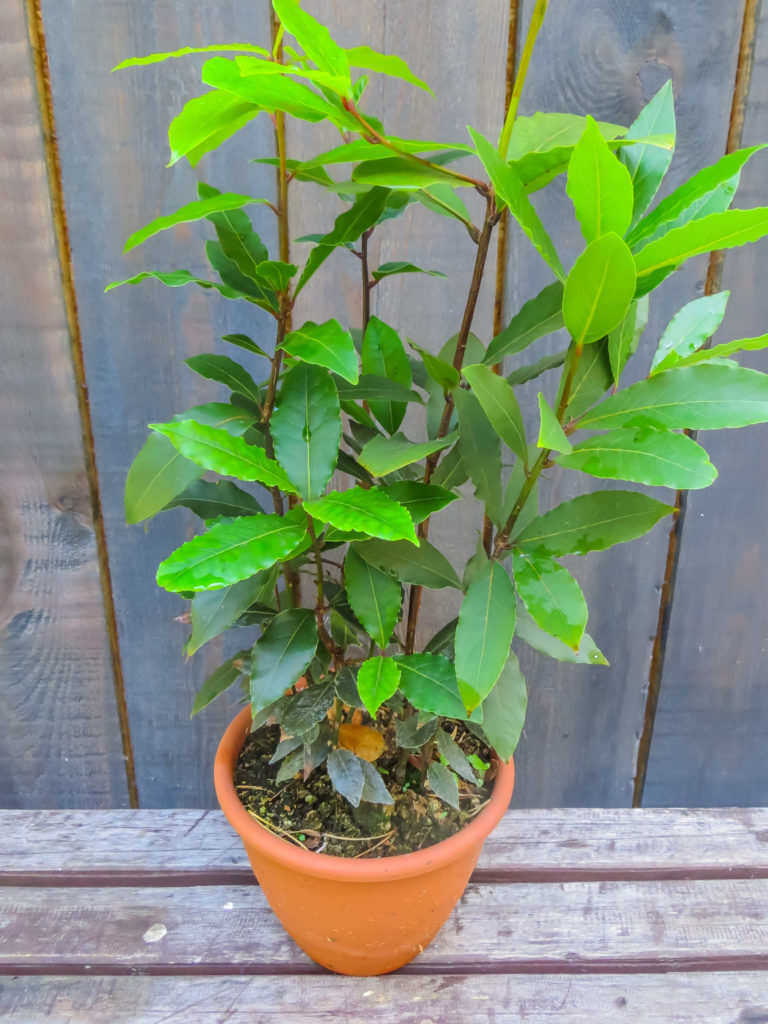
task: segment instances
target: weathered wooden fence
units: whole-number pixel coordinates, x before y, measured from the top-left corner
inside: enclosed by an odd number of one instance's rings
[[[124,525],[122,495],[126,470],[150,422],[211,397],[211,387],[183,367],[182,357],[219,347],[221,334],[243,329],[267,346],[269,334],[237,304],[211,300],[207,292],[146,286],[103,295],[106,283],[146,267],[203,269],[197,226],[175,230],[124,259],[122,241],[138,225],[189,200],[197,180],[255,195],[274,192],[273,171],[248,159],[273,153],[272,127],[264,117],[193,171],[181,163],[166,171],[165,127],[196,86],[197,59],[109,75],[109,69],[126,56],[207,43],[268,38],[268,0],[0,0],[0,320],[2,355],[0,366],[0,807],[208,806],[212,801],[210,766],[215,742],[235,706],[224,697],[190,724],[191,697],[226,651],[218,640],[185,662],[183,603],[154,586],[154,566],[192,530],[188,515],[177,509],[144,527]],[[721,477],[710,489],[690,496],[673,531],[660,525],[645,539],[582,562],[578,571],[591,607],[590,629],[611,661],[610,669],[566,666],[530,656],[523,662],[531,693],[529,718],[518,755],[518,806],[768,804],[768,536],[768,448],[764,427],[706,438]],[[658,0],[654,4],[552,0],[523,100],[523,112],[557,108],[626,124],[670,76],[677,101],[678,145],[666,188],[738,145],[768,139],[768,17],[757,0]],[[502,0],[365,0],[307,0],[307,8],[335,23],[340,41],[402,53],[435,90],[438,100],[391,81],[372,98],[391,126],[426,137],[464,139],[466,123],[492,135],[500,127],[510,63],[533,3]],[[700,258],[672,277],[653,306],[649,334],[657,338],[674,310],[706,289],[733,291],[722,339],[763,334],[768,310],[763,269],[768,248],[764,242],[721,260]],[[454,284],[413,282],[405,276],[376,288],[374,312],[434,349],[457,329],[463,296]],[[413,212],[381,232],[380,259],[419,254],[420,262],[462,281],[472,255],[463,228]],[[544,270],[513,230],[508,236],[502,272],[489,274],[474,330],[490,338],[495,297],[509,316],[545,283]],[[301,314],[359,322],[355,269],[340,257],[307,288]],[[292,236],[327,228],[333,211],[310,186],[294,192]],[[460,522],[449,516],[434,540],[451,555],[472,553],[478,522],[468,515]],[[766,205],[765,158],[757,157],[744,174],[738,205]],[[574,224],[563,191],[550,189],[540,207],[546,221]],[[547,485],[551,500],[574,496],[574,475],[553,473]],[[449,606],[445,592],[432,592],[428,619],[443,621]],[[564,263],[577,251],[575,228],[564,245]],[[291,137],[291,152],[301,156],[301,140]]]

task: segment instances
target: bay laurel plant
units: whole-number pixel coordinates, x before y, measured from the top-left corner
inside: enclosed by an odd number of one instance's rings
[[[675,149],[672,88],[664,86],[628,128],[562,112],[516,117],[525,73],[546,3],[536,6],[501,136],[489,139],[472,127],[463,141],[400,138],[365,108],[370,74],[393,76],[427,89],[402,59],[361,46],[346,50],[294,0],[273,0],[272,44],[216,46],[127,60],[122,68],[210,50],[201,70],[206,91],[188,101],[168,129],[172,164],[185,157],[193,166],[260,115],[272,119],[276,140],[277,199],[235,194],[203,184],[187,204],[131,235],[126,250],[180,223],[207,220],[210,279],[180,269],[144,271],[119,284],[153,279],[172,288],[193,284],[249,305],[258,337],[274,322],[274,346],[237,334],[224,337],[241,359],[220,354],[194,355],[186,365],[231,393],[156,424],[127,476],[126,509],[130,523],[181,505],[201,518],[201,532],[163,560],[156,577],[162,588],[191,599],[190,654],[233,624],[249,642],[207,679],[194,704],[195,714],[231,685],[246,682],[255,726],[274,720],[282,724],[281,779],[325,765],[336,790],[352,804],[393,802],[374,760],[386,733],[404,765],[411,752],[421,751],[424,786],[452,806],[479,777],[451,733],[462,722],[507,761],[521,736],[527,688],[512,648],[513,640],[569,662],[607,663],[586,629],[587,606],[577,581],[559,560],[639,538],[674,508],[630,484],[681,490],[712,484],[717,472],[691,432],[768,421],[768,376],[738,365],[737,353],[768,346],[768,335],[705,347],[726,312],[726,291],[686,303],[657,339],[642,339],[652,292],[692,256],[754,241],[768,233],[768,208],[730,209],[742,167],[761,146],[730,152],[652,205]],[[389,275],[421,272],[418,252],[369,268],[369,239],[415,203],[462,223],[475,262],[470,280],[451,283],[467,297],[454,337],[429,339],[430,351],[407,341],[408,320],[390,324],[370,314],[370,290]],[[503,215],[530,241],[529,259],[546,263],[552,281],[523,305],[495,338],[479,339],[471,328],[491,239]],[[361,324],[294,322],[295,301],[330,256],[359,260]],[[482,543],[466,567],[454,565],[428,540],[431,515],[449,516],[471,491],[485,509]],[[529,197],[563,175],[583,238],[583,250],[568,269]],[[305,239],[307,259],[290,262],[288,189],[324,190],[344,207],[324,233]],[[537,481],[550,466],[614,482],[551,508],[539,508]],[[417,628],[423,587],[464,592],[459,614],[419,649]],[[325,121],[339,131],[336,145],[299,162],[286,151],[285,119],[294,118],[308,141]],[[539,392],[538,429],[527,431],[516,392],[521,384],[558,372],[560,386]],[[379,736],[373,755],[339,737],[352,709],[368,713],[362,730]],[[535,343],[564,328],[570,340],[564,352],[542,357]],[[269,253],[245,209],[262,225],[277,217],[278,251]],[[637,383],[621,384],[629,359],[641,363]],[[267,359],[268,379],[252,375]]]

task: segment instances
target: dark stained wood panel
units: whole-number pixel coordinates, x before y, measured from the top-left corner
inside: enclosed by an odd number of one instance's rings
[[[0,7],[0,51],[3,73],[0,85],[0,175],[4,193],[0,209],[0,357],[2,388],[0,415],[0,806],[25,808],[126,806],[127,790],[92,515],[74,373],[51,204],[38,93],[23,0],[11,0]]]

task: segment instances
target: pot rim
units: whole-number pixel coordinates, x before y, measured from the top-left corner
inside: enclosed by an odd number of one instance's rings
[[[225,816],[247,845],[257,848],[259,853],[305,874],[315,877],[350,882],[372,882],[383,878],[405,878],[435,870],[455,860],[485,840],[507,810],[514,783],[514,765],[512,759],[507,763],[499,760],[499,769],[488,803],[475,817],[457,833],[424,849],[394,856],[360,860],[316,853],[293,846],[254,820],[245,809],[236,792],[233,777],[235,764],[249,731],[252,709],[247,705],[229,725],[223,735],[216,753],[214,768],[214,783],[217,796]]]

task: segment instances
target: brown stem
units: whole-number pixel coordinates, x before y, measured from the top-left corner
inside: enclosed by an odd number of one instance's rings
[[[365,335],[370,318],[370,293],[372,286],[369,275],[368,254],[368,241],[373,231],[372,227],[361,235],[361,253],[360,253],[362,273],[362,330]]]
[[[315,609],[315,614],[318,631],[321,641],[333,658],[337,655],[338,649],[325,627],[324,618],[325,607],[323,577],[322,554],[321,546],[317,538],[311,517],[307,513],[307,527],[314,555],[316,568],[316,576],[317,598]]]

